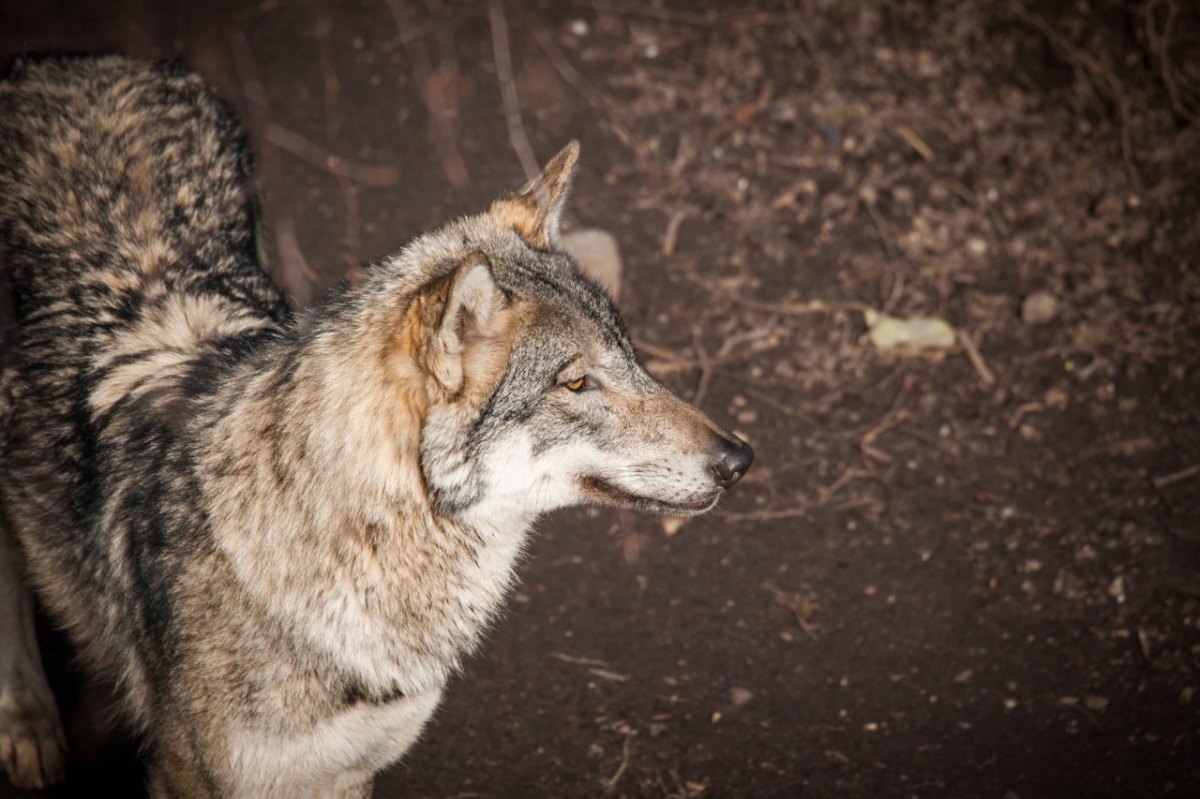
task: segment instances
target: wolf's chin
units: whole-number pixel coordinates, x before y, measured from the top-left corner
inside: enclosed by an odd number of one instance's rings
[[[656,514],[688,516],[702,514],[715,507],[723,493],[722,489],[718,488],[711,493],[699,499],[680,502],[673,502],[634,494],[597,476],[589,476],[581,479],[581,483],[586,493],[604,504],[614,504]]]

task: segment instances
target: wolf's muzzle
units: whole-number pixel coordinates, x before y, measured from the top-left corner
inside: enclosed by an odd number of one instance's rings
[[[730,436],[730,438],[721,440],[719,446],[719,452],[716,463],[713,467],[713,472],[717,482],[724,488],[729,488],[741,478],[752,463],[754,456],[753,450],[747,443],[736,436]]]

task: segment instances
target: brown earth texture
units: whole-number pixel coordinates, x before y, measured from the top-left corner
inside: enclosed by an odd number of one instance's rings
[[[299,308],[315,304],[351,269],[523,182],[522,141],[540,161],[578,137],[584,154],[565,225],[611,230],[624,253],[623,313],[651,371],[754,444],[758,462],[717,513],[682,524],[613,511],[568,511],[543,520],[506,613],[455,683],[420,745],[377,781],[376,797],[508,797],[1200,797],[1200,8],[1187,0],[952,2],[818,0],[721,2],[334,0],[79,3],[0,1],[0,60],[25,50],[113,51],[186,60],[239,107],[258,147],[272,271]],[[76,730],[76,770],[53,797],[138,796],[140,777],[131,751],[101,752]],[[880,349],[866,324],[868,308],[902,320],[941,318],[955,331],[953,347]],[[68,721],[85,704],[63,645],[49,643]]]

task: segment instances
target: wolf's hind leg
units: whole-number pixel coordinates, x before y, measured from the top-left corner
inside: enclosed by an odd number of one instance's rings
[[[17,542],[0,520],[0,761],[13,783],[19,788],[42,788],[61,781],[65,775],[65,739],[55,698],[47,682],[36,639],[32,598],[18,563]]]

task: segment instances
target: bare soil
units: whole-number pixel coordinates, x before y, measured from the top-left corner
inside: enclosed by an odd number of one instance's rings
[[[765,2],[504,2],[512,70],[499,67],[489,3],[301,0],[248,3],[28,3],[0,1],[0,57],[31,49],[109,50],[186,59],[240,107],[258,143],[273,270],[299,307],[313,304],[351,268],[523,181],[500,91],[510,74],[522,117],[512,127],[542,160],[576,137],[585,152],[567,223],[612,230],[625,253],[624,315],[653,372],[754,443],[758,463],[718,513],[680,526],[612,511],[565,512],[543,522],[509,611],[458,680],[420,746],[378,781],[376,797],[1200,797],[1200,124],[1200,12],[1189,2]],[[860,303],[898,315],[944,317],[975,345],[927,355],[880,353],[867,341]],[[96,796],[113,779],[138,784],[134,760],[105,755],[49,796]],[[1021,309],[1039,291],[1053,298],[1050,318],[1034,324]]]

